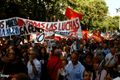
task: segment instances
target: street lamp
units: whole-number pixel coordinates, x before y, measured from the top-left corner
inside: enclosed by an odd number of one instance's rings
[[[119,15],[119,31],[120,29],[120,8],[119,8],[117,9],[116,10],[116,11]]]

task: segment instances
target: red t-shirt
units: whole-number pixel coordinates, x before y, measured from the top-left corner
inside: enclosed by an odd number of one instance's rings
[[[48,61],[47,68],[48,69],[48,73],[50,76],[52,80],[56,80],[58,71],[59,68],[60,70],[62,62],[60,58],[56,56],[51,56]]]

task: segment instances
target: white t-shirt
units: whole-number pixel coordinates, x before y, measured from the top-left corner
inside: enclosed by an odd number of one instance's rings
[[[32,68],[32,66],[29,60],[27,64],[28,72],[28,77],[29,75],[30,79],[34,79],[35,77],[36,80],[40,80],[41,67],[41,64],[39,60],[35,59],[34,58],[33,62],[35,66],[37,71],[38,71],[38,75],[34,75]]]
[[[116,78],[112,80],[120,80],[120,77],[116,77],[118,78]]]
[[[105,57],[105,58],[106,63],[104,64],[109,66],[110,65],[114,65],[115,63],[115,56],[110,53],[108,53]]]
[[[83,74],[85,69],[83,65],[82,65],[79,61],[77,65],[73,66],[72,61],[69,61],[69,62],[65,68],[67,74],[68,80],[83,80]]]

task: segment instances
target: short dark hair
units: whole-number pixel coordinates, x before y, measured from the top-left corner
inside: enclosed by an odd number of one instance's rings
[[[72,54],[77,54],[75,55],[79,56],[79,53],[77,51],[73,51]]]

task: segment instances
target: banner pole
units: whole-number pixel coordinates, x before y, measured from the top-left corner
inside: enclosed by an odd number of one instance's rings
[[[10,36],[10,40],[12,40],[11,35]]]

